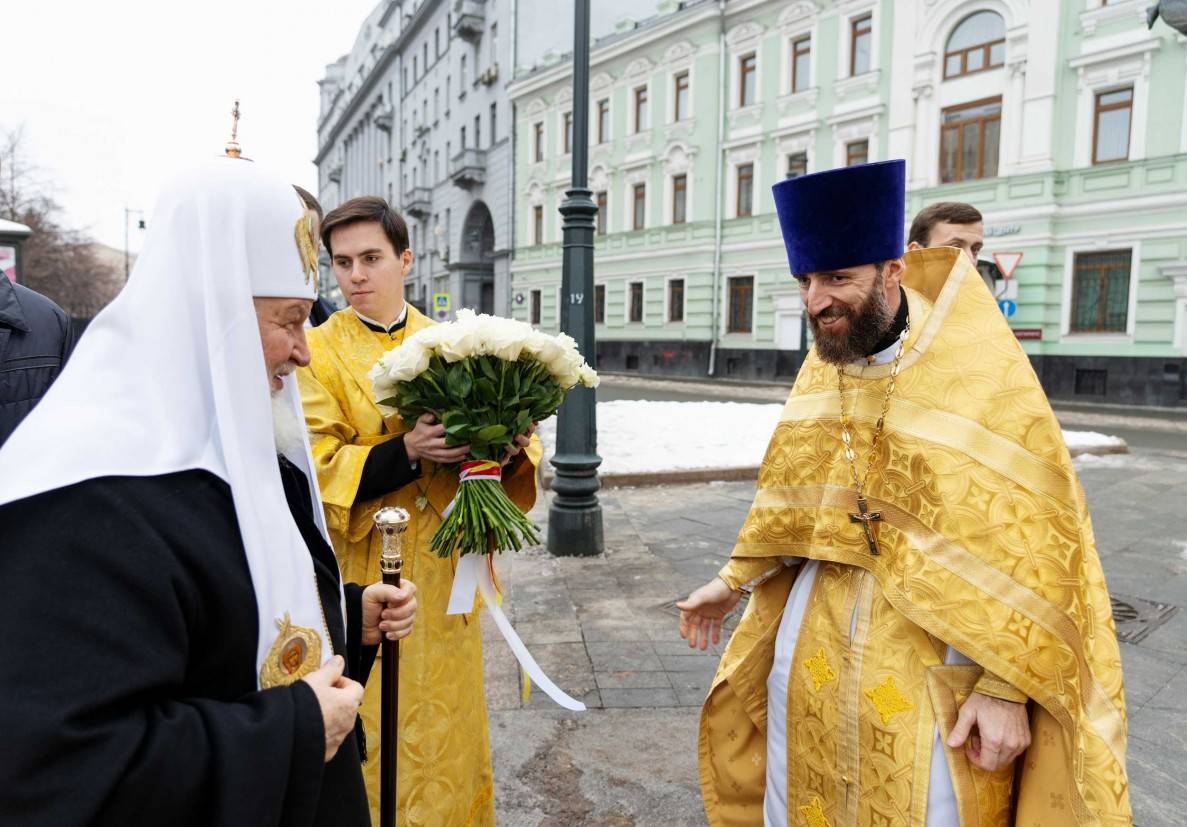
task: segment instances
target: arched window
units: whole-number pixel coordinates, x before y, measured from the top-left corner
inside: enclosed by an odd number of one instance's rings
[[[991,11],[980,11],[967,16],[955,27],[946,44],[944,62],[944,79],[950,79],[1002,66],[1005,54],[1005,25],[1001,15]]]

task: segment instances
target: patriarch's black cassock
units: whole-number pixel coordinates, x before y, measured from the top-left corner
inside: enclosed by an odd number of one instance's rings
[[[219,825],[370,825],[360,765],[361,732],[356,728],[327,765],[322,718],[314,693],[305,682],[264,690],[257,689],[258,609],[229,487],[215,475],[195,470],[153,477],[110,477],[94,479],[0,506],[0,823],[36,827],[83,825]],[[331,550],[314,524],[308,484],[302,471],[281,458],[281,472],[290,509],[313,556],[318,589],[334,649],[346,657],[348,675],[360,680],[369,673],[376,649],[359,645],[361,588],[347,584],[345,619],[340,607],[338,569]]]

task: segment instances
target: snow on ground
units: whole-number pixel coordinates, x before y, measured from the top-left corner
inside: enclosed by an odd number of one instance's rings
[[[604,460],[599,470],[603,474],[631,474],[714,468],[756,468],[761,462],[769,440],[779,420],[783,405],[770,404],[701,401],[695,402],[617,400],[597,403],[598,451]],[[1099,449],[1125,445],[1121,439],[1094,432],[1063,431],[1070,450]],[[555,418],[542,424],[539,430],[547,458],[555,450]]]

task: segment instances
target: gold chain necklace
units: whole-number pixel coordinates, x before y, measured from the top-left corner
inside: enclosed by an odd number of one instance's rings
[[[857,458],[853,448],[848,416],[845,411],[845,390],[843,366],[837,366],[838,387],[840,396],[840,414],[841,436],[845,455],[849,465],[857,498],[857,512],[849,514],[851,523],[860,523],[871,555],[879,555],[879,550],[871,523],[883,521],[881,512],[870,512],[865,494],[865,487],[874,468],[877,450],[884,428],[886,414],[892,397],[910,329],[909,323],[900,334],[898,348],[893,361],[886,391],[872,439],[864,476],[858,473]]]

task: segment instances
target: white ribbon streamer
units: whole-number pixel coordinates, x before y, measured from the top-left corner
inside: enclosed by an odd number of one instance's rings
[[[447,614],[468,614],[473,610],[475,591],[481,595],[499,630],[522,668],[534,683],[561,707],[573,711],[586,711],[585,704],[571,697],[558,687],[541,669],[515,631],[499,605],[491,574],[483,555],[472,554],[460,557],[447,609]]]

